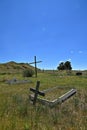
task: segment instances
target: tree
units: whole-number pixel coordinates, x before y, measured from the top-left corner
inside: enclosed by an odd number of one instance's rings
[[[64,70],[65,69],[64,62],[61,62],[57,68],[59,70]]]
[[[71,62],[69,61],[64,62],[66,63],[62,62],[61,62],[57,68],[59,70],[71,70],[72,69],[71,64]]]
[[[71,64],[71,62],[70,61],[66,61],[65,64],[65,70],[71,70],[72,69]]]

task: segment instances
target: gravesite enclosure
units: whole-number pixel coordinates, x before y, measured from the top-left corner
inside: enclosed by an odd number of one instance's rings
[[[77,130],[86,130],[87,126],[87,76],[84,72],[82,76],[76,76],[74,72],[71,72],[74,74],[70,75],[67,75],[67,73],[63,75],[63,73],[61,77],[61,72],[59,71],[55,71],[55,73],[52,71],[48,72],[44,70],[44,73],[38,72],[38,78],[32,77],[26,79],[32,81],[32,82],[12,84],[8,84],[4,81],[12,79],[15,77],[20,81],[24,80],[21,73],[19,74],[11,74],[9,75],[8,73],[4,75],[0,74],[0,129],[3,130],[35,130],[33,129],[42,130],[49,130],[47,129],[53,130],[57,130],[61,129],[68,130],[66,129]],[[74,95],[69,98],[63,102],[62,103],[58,103],[52,107],[48,107],[50,106],[42,103],[41,103],[43,99],[48,101],[51,102],[59,98],[60,96],[60,100],[67,92],[74,91],[72,90],[76,90]],[[32,104],[29,95],[34,94],[36,86],[37,81],[40,81],[39,88],[39,94],[37,95],[37,99],[35,105]],[[30,88],[32,88],[32,91],[30,91]],[[39,102],[38,99],[42,99]]]
[[[43,104],[50,107],[54,107],[59,104],[60,104],[72,96],[76,93],[76,89],[72,89],[66,93],[61,96],[56,98],[57,99],[52,100],[52,96],[54,98],[56,97],[53,95],[57,95],[58,97],[58,93],[59,93],[61,92],[56,93],[58,90],[55,89],[58,89],[58,87],[50,88],[46,90],[43,90],[43,92],[39,91],[40,83],[40,81],[37,81],[36,88],[37,89],[30,88],[30,92],[31,91],[35,93],[34,95],[30,95],[30,100],[33,101],[33,105],[35,105],[37,100],[41,102]],[[51,92],[52,91],[52,93],[50,95],[52,101],[46,99],[38,98],[38,95],[45,96],[45,95],[47,92]],[[54,89],[55,91],[53,92]]]

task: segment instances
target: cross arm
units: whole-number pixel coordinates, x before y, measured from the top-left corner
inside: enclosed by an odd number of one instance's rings
[[[43,62],[41,61],[35,61],[37,62],[32,62],[28,64],[33,64]]]
[[[36,91],[36,89],[30,88],[30,91],[34,92],[35,94],[35,92],[42,96],[45,96],[45,93],[40,91]]]

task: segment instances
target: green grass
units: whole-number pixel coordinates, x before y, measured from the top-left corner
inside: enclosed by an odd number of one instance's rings
[[[35,77],[27,78],[25,79],[30,79],[33,83],[9,85],[4,82],[8,79],[16,78],[19,79],[23,79],[22,75],[20,74],[10,74],[0,75],[0,130],[86,130],[87,128],[87,76],[86,74],[81,76],[75,76],[75,74],[70,75],[70,76],[65,73],[49,73],[46,72],[42,73],[38,73],[38,77],[36,79]],[[58,105],[52,109],[46,106],[42,105],[38,103],[34,106],[30,103],[29,98],[29,94],[32,94],[29,90],[30,86],[31,87],[35,88],[37,79],[38,80],[40,81],[40,88],[41,92],[42,90],[54,87],[59,86],[60,88],[46,94],[45,98],[51,100],[57,98],[72,88],[76,88],[78,93],[66,101],[62,104]]]

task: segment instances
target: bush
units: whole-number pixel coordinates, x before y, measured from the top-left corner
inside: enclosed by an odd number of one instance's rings
[[[35,72],[31,69],[27,69],[23,71],[23,77],[32,77],[34,73]]]
[[[76,72],[77,77],[78,76],[82,75],[82,72]]]

